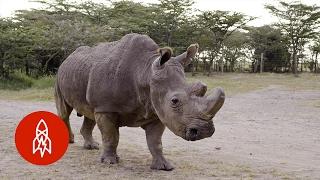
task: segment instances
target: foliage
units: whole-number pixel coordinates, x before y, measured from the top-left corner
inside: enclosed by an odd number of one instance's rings
[[[291,51],[292,55],[292,70],[295,75],[297,73],[298,53],[299,51],[303,51],[303,48],[306,42],[306,40],[310,39],[315,38],[318,32],[317,31],[320,26],[320,7],[315,5],[311,6],[303,4],[300,2],[296,1],[288,3],[284,1],[279,1],[279,7],[272,5],[266,5],[266,8],[270,10],[272,14],[279,18],[279,22],[277,25],[283,32],[288,38]]]
[[[238,60],[244,59],[248,58],[247,51],[250,47],[249,45],[250,41],[250,39],[248,35],[248,33],[241,32],[239,31],[235,31],[234,33],[230,35],[228,39],[225,40],[223,49],[222,50],[225,58],[226,64],[229,63],[229,65],[227,69],[227,71],[234,72],[236,67],[234,66],[236,65]],[[243,69],[242,64],[240,61],[238,69]]]
[[[198,21],[200,21],[199,27],[202,29],[202,35],[205,41],[201,44],[206,51],[208,51],[209,58],[209,62],[208,75],[210,74],[214,59],[216,56],[221,55],[219,60],[221,67],[222,72],[224,68],[223,63],[223,55],[221,50],[224,45],[224,41],[230,36],[237,30],[241,29],[245,29],[245,25],[250,21],[254,20],[256,18],[243,15],[242,13],[234,12],[222,11],[216,10],[218,11],[205,11],[198,15]]]
[[[282,19],[275,29],[270,27],[248,28],[246,24],[255,18],[237,12],[221,11],[195,11],[192,7],[194,0],[161,0],[156,4],[142,4],[127,0],[115,1],[109,0],[104,3],[96,3],[89,1],[74,2],[67,0],[35,0],[42,5],[42,8],[16,11],[15,16],[11,18],[0,18],[0,76],[2,80],[12,78],[17,71],[34,78],[55,74],[59,66],[69,54],[73,52],[77,47],[85,45],[92,46],[100,42],[117,40],[127,33],[136,33],[147,34],[161,46],[172,46],[175,55],[182,53],[190,43],[199,42],[201,56],[195,59],[192,69],[208,71],[208,76],[212,70],[219,71],[243,71],[247,61],[256,62],[258,53],[264,52],[266,60],[266,70],[274,71],[279,68],[286,69],[292,64],[288,59],[288,51],[302,54],[308,39],[316,37],[319,18],[319,8],[315,6],[308,6],[298,3],[288,3],[280,2],[281,8],[269,5],[265,7]],[[312,50],[316,56],[317,51]],[[318,62],[314,61],[312,67]],[[313,49],[317,49],[315,43]]]
[[[316,73],[318,73],[318,71],[320,71],[319,67],[318,66],[318,56],[320,53],[320,37],[317,37],[312,45],[309,47],[312,54],[312,60],[309,65],[310,72],[311,71],[312,71]]]
[[[254,28],[254,27],[250,29],[250,46],[255,47],[254,56],[254,63],[258,68],[261,57],[260,56],[262,52],[264,56],[264,71],[277,72],[287,67],[290,62],[290,55],[288,51],[288,47],[287,46],[285,37],[281,33],[281,31],[270,26],[261,26],[263,27]]]

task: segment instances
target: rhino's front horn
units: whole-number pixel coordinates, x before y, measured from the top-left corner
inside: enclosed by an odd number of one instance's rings
[[[210,91],[210,92],[206,98],[207,102],[207,109],[205,110],[205,114],[209,116],[215,116],[215,115],[220,109],[224,103],[225,99],[225,94],[223,89],[219,87],[219,88],[214,89]]]

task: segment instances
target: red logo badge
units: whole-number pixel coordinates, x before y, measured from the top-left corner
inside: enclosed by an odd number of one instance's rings
[[[33,164],[40,165],[47,165],[55,162],[63,156],[66,151],[68,146],[69,138],[68,130],[64,122],[56,115],[50,112],[42,111],[38,111],[30,114],[23,118],[16,129],[15,136],[15,142],[17,150],[24,159]]]

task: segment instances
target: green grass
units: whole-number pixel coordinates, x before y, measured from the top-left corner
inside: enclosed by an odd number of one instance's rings
[[[193,76],[190,74],[186,74],[187,80],[188,82],[201,81],[207,84],[209,90],[210,89],[219,86],[224,88],[227,95],[232,95],[244,93],[265,88],[272,86],[278,86],[284,89],[295,90],[320,90],[320,74],[305,73],[298,76],[300,77],[295,77],[291,74],[285,74],[265,73],[261,74],[239,73],[226,73],[222,74],[212,74],[210,77],[201,75]],[[53,100],[53,87],[55,79],[55,76],[48,76],[35,79],[20,73],[15,73],[7,80],[0,80],[0,99],[23,100],[44,101]],[[315,106],[320,106],[318,102]]]
[[[33,83],[32,87],[38,89],[40,89],[53,88],[55,80],[55,76],[46,76],[35,80]]]
[[[21,73],[15,72],[17,73],[12,74],[9,79],[0,79],[0,99],[21,100],[46,101],[54,99],[53,98],[53,89],[55,78],[55,76],[48,76],[37,78],[32,78],[25,75]]]
[[[7,79],[0,79],[0,89],[13,90],[18,90],[23,89],[30,88],[33,84],[34,79],[23,74],[18,72],[17,72],[13,74]]]

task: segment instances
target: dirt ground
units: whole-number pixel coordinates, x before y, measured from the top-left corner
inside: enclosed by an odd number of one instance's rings
[[[227,97],[225,104],[214,120],[216,129],[215,134],[210,138],[194,142],[188,142],[176,136],[167,129],[163,137],[164,152],[168,160],[175,166],[175,170],[168,172],[150,170],[151,155],[148,151],[143,130],[139,128],[120,128],[120,140],[118,150],[121,162],[117,165],[106,165],[99,162],[100,150],[86,150],[82,149],[83,140],[79,132],[82,120],[73,113],[71,120],[76,142],[70,145],[63,158],[50,166],[38,166],[32,165],[22,159],[15,149],[14,140],[14,132],[17,125],[22,118],[31,111],[40,110],[46,110],[56,112],[53,102],[35,102],[0,100],[0,179],[151,179],[273,179],[316,179],[320,177],[320,109],[317,104],[320,99],[320,91],[302,91],[286,90],[280,86],[270,86],[264,89]],[[97,127],[93,130],[95,139],[101,142],[100,134]]]

